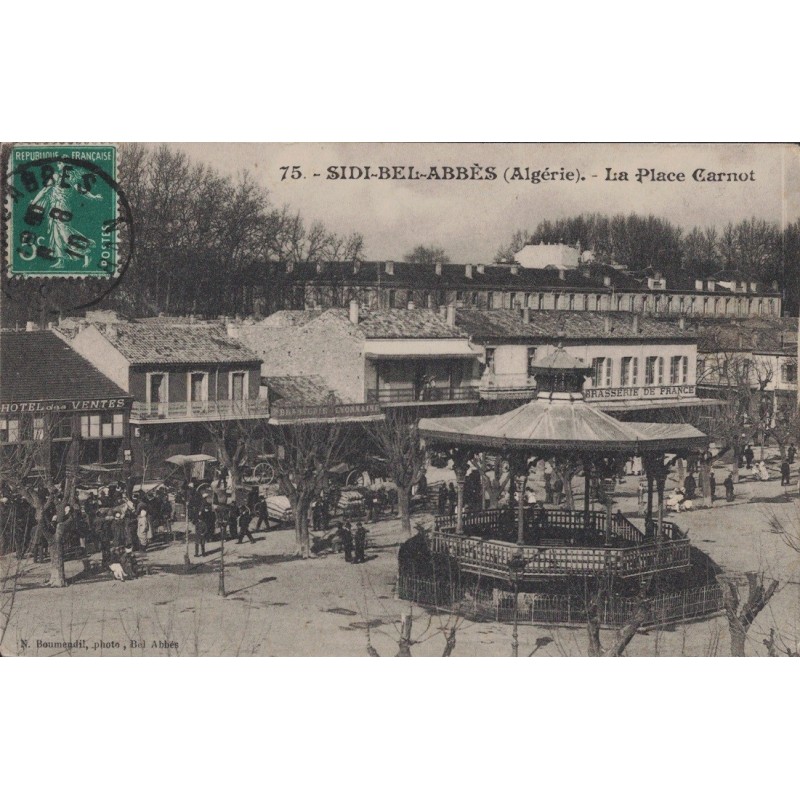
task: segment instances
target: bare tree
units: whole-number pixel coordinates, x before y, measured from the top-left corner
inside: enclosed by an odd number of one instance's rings
[[[10,493],[18,495],[33,509],[36,523],[33,538],[34,545],[41,536],[47,541],[50,554],[50,586],[61,588],[67,585],[64,563],[64,539],[67,528],[71,521],[66,512],[66,506],[73,504],[75,491],[75,474],[71,466],[75,461],[75,451],[78,445],[77,440],[73,439],[66,454],[66,463],[59,474],[65,474],[63,485],[50,471],[47,457],[49,433],[45,430],[34,434],[34,438],[11,445],[3,445],[0,461],[0,486],[6,487]],[[49,513],[54,513],[53,519],[48,522]]]
[[[274,464],[277,479],[282,490],[289,500],[294,513],[297,553],[303,558],[309,558],[311,554],[308,520],[310,508],[314,499],[327,485],[329,469],[343,459],[349,448],[347,438],[343,434],[341,426],[322,423],[301,423],[292,426],[274,425],[269,426],[266,438],[275,454]]]
[[[645,598],[640,598],[636,608],[624,625],[615,632],[614,642],[608,647],[603,647],[600,636],[601,622],[600,610],[610,593],[607,587],[600,587],[587,598],[587,629],[589,642],[588,651],[589,656],[600,656],[615,657],[623,655],[626,648],[637,632],[646,621],[649,614],[650,602]]]
[[[748,593],[747,598],[741,603],[736,581],[729,577],[718,577],[717,580],[722,590],[724,607],[728,623],[731,642],[731,656],[745,656],[745,645],[747,638],[748,630],[760,612],[766,607],[779,585],[778,580],[772,580],[766,586],[764,575],[750,571],[745,573],[747,581]]]
[[[410,505],[412,487],[418,482],[424,471],[426,462],[425,448],[420,440],[417,420],[412,413],[399,410],[394,413],[387,413],[385,420],[367,428],[369,435],[387,462],[387,471],[397,488],[402,530],[407,536],[411,535]]]

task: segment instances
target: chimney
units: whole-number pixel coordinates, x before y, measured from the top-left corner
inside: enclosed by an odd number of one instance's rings
[[[479,264],[478,266],[477,264],[477,273],[480,274],[485,274],[485,267],[483,264]]]
[[[771,282],[772,292],[777,292],[779,291],[779,287],[777,279]]]
[[[286,265],[286,270],[287,274],[289,274],[293,273],[295,267],[295,263],[293,260],[289,260]]]
[[[750,289],[751,293],[756,293],[757,291],[757,284],[755,281],[751,281],[750,284]]]
[[[696,279],[695,282],[695,290],[698,291],[702,291],[703,289],[703,281],[700,279]]]
[[[321,274],[323,270],[323,264],[321,261],[317,261],[319,262],[316,262],[316,273]]]
[[[611,276],[607,275],[603,277],[603,284],[606,288],[611,286]]]
[[[716,281],[712,280],[708,280],[707,283],[707,287],[708,291],[714,292],[716,289]]]
[[[454,304],[448,304],[446,311],[446,321],[449,326],[455,326],[456,322],[456,310]]]
[[[357,300],[351,300],[349,304],[349,320],[351,324],[355,325],[359,325],[359,305]]]
[[[388,275],[394,275],[394,262],[392,261],[387,261],[385,265],[385,273]]]
[[[512,275],[518,275],[519,273],[519,266],[515,264],[513,266],[512,264],[510,271]]]
[[[469,264],[465,266],[465,277],[469,279],[472,279],[473,275],[473,265]]]
[[[413,300],[409,300],[407,305],[407,309],[410,310],[414,310],[415,308],[415,304]]]
[[[26,332],[32,332],[37,330],[37,326],[35,322],[31,321],[27,321],[26,323],[26,327],[25,328]]]
[[[435,267],[435,273],[437,276],[441,276],[442,272],[442,263],[440,262],[436,262]]]
[[[639,329],[640,323],[638,314],[634,314],[632,321],[632,332],[635,336],[639,334]]]
[[[359,271],[361,266],[361,262],[357,259],[355,259],[353,263],[353,273],[354,275],[358,274]]]
[[[566,269],[563,267],[558,267],[558,274],[559,280],[564,281],[565,281],[566,275]]]
[[[530,308],[526,306],[522,310],[522,319],[524,324],[530,324]]]

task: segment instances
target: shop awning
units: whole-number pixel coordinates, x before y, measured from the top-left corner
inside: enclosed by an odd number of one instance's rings
[[[364,347],[365,357],[371,359],[458,358],[468,358],[473,359],[478,356],[466,340],[458,339],[417,339],[413,340],[405,339],[395,340],[366,340]]]

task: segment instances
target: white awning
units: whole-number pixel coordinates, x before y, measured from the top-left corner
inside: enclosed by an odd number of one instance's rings
[[[365,357],[372,359],[455,358],[475,358],[476,354],[465,339],[394,339],[390,340],[366,340],[364,347]]]

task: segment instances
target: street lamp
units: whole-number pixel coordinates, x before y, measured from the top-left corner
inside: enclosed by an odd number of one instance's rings
[[[509,572],[509,579],[512,585],[514,597],[513,620],[512,647],[512,657],[518,657],[518,602],[519,584],[524,578],[525,567],[527,563],[519,550],[515,555],[510,558],[507,563],[507,567]]]

